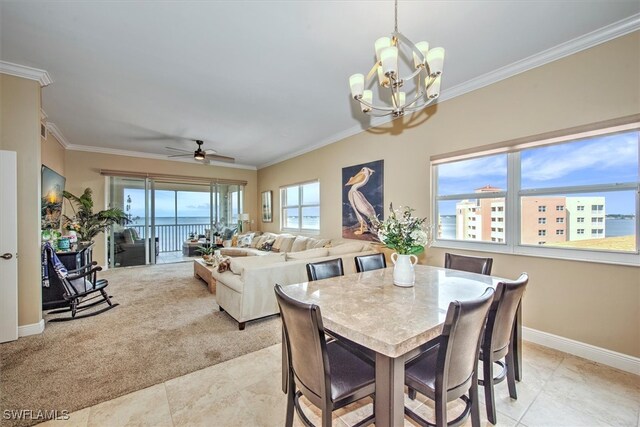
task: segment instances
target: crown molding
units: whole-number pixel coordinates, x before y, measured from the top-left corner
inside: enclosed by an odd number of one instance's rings
[[[4,61],[0,61],[0,73],[11,75],[28,79],[38,81],[41,87],[47,86],[53,82],[51,77],[47,71],[14,63]]]
[[[46,126],[50,134],[52,134],[58,142],[64,149],[68,149],[71,145],[69,142],[58,127],[57,127],[55,123],[51,122],[46,122]]]
[[[443,102],[484,87],[554,61],[636,31],[640,30],[640,14],[636,14],[584,35],[568,41],[551,48],[505,66],[486,74],[442,91],[437,102]],[[287,155],[281,158],[259,165],[258,170],[293,158],[339,141],[367,130],[357,125],[331,136],[311,146]],[[369,128],[379,126],[390,122],[395,119],[387,117],[371,121]]]
[[[89,152],[122,156],[170,161],[174,161],[192,163],[193,165],[193,160],[189,158],[182,159],[174,158],[169,158],[165,155],[152,153],[125,150],[91,146],[69,144],[66,149],[73,151],[78,151]],[[215,161],[209,161],[209,165],[231,168],[251,170],[257,170],[256,166]]]

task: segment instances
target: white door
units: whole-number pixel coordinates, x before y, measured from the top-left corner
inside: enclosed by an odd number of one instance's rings
[[[0,209],[0,343],[18,339],[18,316],[17,312],[18,304],[17,275],[17,171],[16,152],[0,150],[0,199],[3,205]]]

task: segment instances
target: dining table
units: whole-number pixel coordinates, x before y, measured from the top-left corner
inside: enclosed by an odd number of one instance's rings
[[[404,389],[405,363],[435,342],[440,335],[449,305],[452,301],[478,298],[488,287],[495,288],[503,278],[417,264],[415,268],[415,284],[411,287],[396,286],[393,282],[393,267],[284,286],[283,291],[292,298],[305,303],[318,305],[321,311],[324,328],[331,335],[348,339],[375,352],[375,424],[379,427],[404,425]],[[516,358],[516,378],[520,380],[521,352],[520,313],[519,309],[512,339]]]

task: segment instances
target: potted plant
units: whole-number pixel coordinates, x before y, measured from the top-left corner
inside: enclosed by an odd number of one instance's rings
[[[212,263],[213,256],[215,249],[214,245],[204,246],[200,245],[197,247],[197,251],[201,254],[204,261],[208,264]]]
[[[127,222],[127,216],[121,208],[111,208],[94,213],[93,210],[92,189],[86,187],[82,195],[78,196],[66,191],[63,192],[63,196],[69,203],[73,212],[73,217],[65,215],[66,227],[75,230],[78,237],[78,242],[91,242],[95,236],[104,231],[110,226],[117,223],[122,224]]]

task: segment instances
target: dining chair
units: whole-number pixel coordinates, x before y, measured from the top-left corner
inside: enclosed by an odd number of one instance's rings
[[[361,272],[373,270],[386,268],[386,262],[385,257],[383,253],[379,253],[375,254],[359,256],[354,257],[357,273]]]
[[[492,424],[496,424],[496,417],[494,385],[507,378],[510,398],[517,399],[515,371],[515,354],[512,336],[517,309],[520,304],[528,282],[528,275],[524,272],[516,281],[498,282],[492,305],[489,311],[488,317],[480,352],[480,357],[483,367],[483,379],[479,381],[479,385],[484,386],[485,401],[488,419]],[[501,368],[501,372],[494,376],[494,363]],[[503,363],[502,358],[506,358]]]
[[[493,300],[494,290],[489,288],[477,299],[465,301],[453,301],[449,305],[442,331],[437,344],[406,365],[405,372],[405,385],[435,401],[435,427],[453,427],[461,425],[471,415],[472,427],[478,427],[480,423],[478,389],[478,358],[482,334],[489,309]],[[460,398],[465,404],[463,412],[451,422],[447,422],[447,403]],[[422,426],[433,425],[405,406],[405,414]]]
[[[300,407],[299,398],[303,395],[322,412],[321,418],[323,427],[332,426],[332,412],[347,405],[369,396],[373,396],[375,392],[375,369],[372,363],[360,358],[348,350],[338,341],[326,342],[320,307],[314,304],[305,304],[286,295],[280,285],[275,285],[275,292],[281,315],[288,358],[287,393],[287,404],[285,426],[289,427],[293,425],[294,408],[305,426],[313,426]],[[355,425],[361,427],[374,423],[374,415],[370,415]]]
[[[493,259],[489,257],[477,257],[445,253],[445,257],[444,268],[452,269],[487,275],[491,274]]]
[[[308,280],[312,281],[344,275],[343,263],[341,258],[331,260],[313,263],[308,263],[306,266]]]

